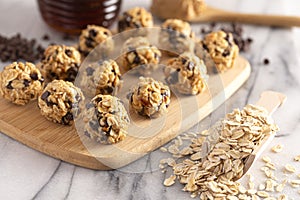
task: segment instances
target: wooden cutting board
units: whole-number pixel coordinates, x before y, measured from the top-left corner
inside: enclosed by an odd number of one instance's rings
[[[88,168],[100,170],[106,170],[119,168],[128,164],[136,160],[166,143],[184,131],[190,128],[207,116],[227,99],[248,79],[251,69],[249,63],[243,57],[238,57],[233,68],[222,74],[218,75],[210,75],[208,83],[208,89],[204,92],[196,96],[192,96],[172,95],[169,111],[164,117],[152,120],[139,116],[130,111],[131,124],[129,128],[129,133],[125,140],[115,145],[101,145],[90,140],[82,134],[80,123],[76,123],[76,126],[66,126],[53,123],[45,119],[40,113],[36,101],[34,101],[25,106],[16,106],[0,97],[0,131],[20,142],[34,149],[64,161]],[[130,84],[125,85],[125,89],[133,84],[126,80],[131,78],[130,74],[123,79]],[[128,104],[124,93],[122,97],[128,110]]]

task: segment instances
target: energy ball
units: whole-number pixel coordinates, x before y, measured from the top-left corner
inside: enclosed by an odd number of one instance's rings
[[[53,80],[63,80],[73,82],[75,79],[77,75],[81,62],[81,57],[79,52],[73,47],[71,47],[63,45],[51,45],[45,50],[44,54],[44,58],[41,63],[41,71],[46,81],[50,82]]]
[[[34,64],[27,62],[25,64],[21,62],[15,62],[3,68],[5,69],[0,73],[0,94],[6,99],[17,105],[24,105],[37,98],[42,91],[43,90],[44,80],[38,68]]]
[[[138,28],[153,27],[153,19],[152,14],[143,8],[139,7],[135,7],[123,13],[119,19],[118,24],[118,31],[121,32]]]
[[[121,100],[116,97],[109,95],[96,95],[91,101],[91,102],[86,105],[86,109],[83,113],[84,131],[84,134],[90,138],[102,144],[114,144],[121,141],[125,138],[127,134],[127,130],[130,122],[127,112]]]
[[[204,62],[195,55],[191,53],[184,53],[179,56],[175,58],[169,59],[166,67],[164,71],[166,77],[166,81],[175,89],[180,93],[190,95],[195,95],[200,93],[206,89],[205,83],[208,79],[207,70]]]
[[[85,99],[80,89],[74,86],[73,83],[61,80],[54,80],[47,85],[38,99],[38,105],[40,109],[42,115],[46,117],[47,119],[56,123],[64,124],[65,125],[69,125],[73,124],[73,119],[79,115],[80,111],[80,103]]]
[[[133,108],[135,112],[141,115],[155,118],[165,114],[170,103],[170,97],[171,95],[170,90],[168,86],[159,81],[157,81],[152,78],[147,78],[141,77],[140,76],[138,85],[129,93],[129,99],[131,107]]]
[[[80,82],[80,86],[83,92],[89,96],[93,96],[93,97],[98,94],[108,94],[113,95],[117,93],[120,88],[122,84],[121,75],[118,64],[113,60],[108,60],[102,61],[88,65],[83,72],[82,78],[81,78]]]
[[[156,69],[159,62],[162,54],[161,53],[159,49],[155,46],[151,45],[147,38],[143,37],[132,37],[134,38],[130,38],[124,43],[122,53],[123,51],[122,62],[123,66],[129,70],[138,67],[138,72],[143,75],[149,75],[152,71]]]
[[[195,36],[193,32],[189,23],[178,19],[168,19],[162,24],[161,29],[162,27],[161,33],[159,37],[160,44],[167,50],[179,54],[193,49],[193,44]]]
[[[79,46],[78,48],[80,52],[84,57],[88,56],[89,53],[97,47],[96,54],[98,55],[92,55],[95,56],[104,56],[106,55],[113,50],[114,44],[112,38],[111,40],[112,34],[110,30],[100,26],[92,25],[88,25],[86,29],[82,30],[81,34],[79,38]]]
[[[235,43],[233,39],[233,37],[231,33],[226,33],[222,31],[216,31],[218,32],[213,32],[205,36],[204,40],[202,42],[202,46],[205,51],[209,54],[214,63],[206,62],[209,68],[210,67],[216,66],[217,70],[220,72],[224,72],[229,69],[233,67],[234,65],[235,60],[239,53],[239,49],[237,45]]]

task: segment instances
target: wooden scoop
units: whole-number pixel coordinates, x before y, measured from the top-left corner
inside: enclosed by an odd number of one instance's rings
[[[171,18],[176,18],[192,22],[236,22],[252,24],[261,25],[278,26],[289,27],[296,26],[300,26],[300,17],[292,16],[269,15],[255,14],[246,14],[234,12],[227,11],[208,6],[203,6],[203,11],[199,14],[194,13],[190,14],[191,7],[182,7],[180,3],[183,0],[154,0],[151,9],[152,13],[159,17],[164,19]]]
[[[286,98],[284,94],[276,92],[270,91],[266,91],[261,94],[261,96],[259,100],[256,104],[258,106],[264,107],[269,113],[269,115],[272,115],[276,110],[279,107],[285,102]],[[262,140],[260,144],[256,147],[252,153],[248,158],[245,163],[243,173],[243,175],[245,175],[252,165],[260,155],[270,143],[274,137],[276,135],[274,134],[269,134]]]

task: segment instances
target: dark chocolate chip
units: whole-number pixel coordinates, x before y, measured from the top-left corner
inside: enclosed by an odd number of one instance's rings
[[[65,53],[68,57],[72,57],[72,51],[68,49],[67,50],[66,48]]]
[[[99,126],[100,128],[99,122],[95,121],[89,121],[89,125],[93,130],[98,131]]]
[[[87,67],[86,70],[87,75],[89,76],[93,75],[93,74],[95,70],[93,68],[89,67]]]
[[[263,61],[264,65],[268,65],[270,62],[271,61],[267,58],[266,57]]]
[[[73,82],[76,78],[78,71],[78,69],[73,67],[71,68],[69,68],[67,72],[67,76],[66,81],[68,81]]]
[[[31,79],[34,80],[38,80],[38,74],[36,73],[31,73],[30,76]]]
[[[66,125],[70,124],[70,121],[74,120],[73,119],[73,114],[69,112],[64,116],[62,118],[62,123]]]
[[[93,46],[94,41],[90,38],[86,38],[85,45],[89,48],[94,48],[94,44]]]
[[[42,36],[42,39],[46,41],[48,41],[50,39],[49,35],[46,34]]]
[[[135,57],[133,61],[134,64],[140,64],[141,60],[137,52],[135,51],[134,50]]]
[[[222,54],[223,57],[226,57],[230,55],[230,52],[227,48]]]
[[[23,82],[25,87],[28,87],[31,82],[30,80],[24,79],[24,81]]]
[[[12,82],[11,80],[6,87],[8,89],[13,89],[12,84],[11,86]]]
[[[112,94],[114,90],[114,88],[109,86],[108,85],[105,89],[108,94]]]
[[[98,33],[96,30],[92,29],[90,30],[89,31],[89,37],[96,37]]]
[[[48,97],[50,94],[50,92],[49,91],[45,91],[41,96],[41,99],[45,101]]]

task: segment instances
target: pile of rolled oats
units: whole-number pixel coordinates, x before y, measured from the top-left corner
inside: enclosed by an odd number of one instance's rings
[[[266,135],[273,134],[279,129],[268,115],[267,111],[259,107],[251,105],[247,105],[243,110],[236,109],[231,113],[227,114],[226,117],[210,129],[203,132],[192,139],[190,146],[180,150],[180,142],[176,142],[168,148],[168,151],[173,154],[175,158],[184,158],[178,162],[171,158],[162,160],[160,167],[165,173],[167,165],[171,167],[173,174],[163,182],[166,186],[170,186],[174,184],[176,179],[184,186],[183,190],[190,192],[192,197],[200,196],[200,199],[259,199],[257,192],[251,179],[249,182],[249,189],[245,189],[241,184],[235,181],[243,175],[245,162],[257,145],[259,145]],[[213,145],[203,147],[206,141]],[[209,151],[208,155],[202,158],[202,155],[206,153],[202,151]],[[259,195],[263,195],[261,191]],[[265,158],[266,162],[269,159]]]

